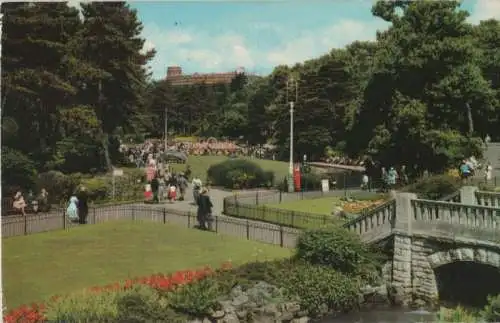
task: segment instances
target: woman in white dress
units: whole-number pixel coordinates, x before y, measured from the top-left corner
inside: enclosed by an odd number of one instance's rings
[[[489,161],[486,165],[485,170],[485,178],[486,182],[489,182],[492,178],[492,173],[493,167],[492,167],[490,162]]]

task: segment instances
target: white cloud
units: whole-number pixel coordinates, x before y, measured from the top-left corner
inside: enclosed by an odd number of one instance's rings
[[[234,70],[240,66],[244,67],[247,71],[267,69],[280,64],[292,65],[299,62],[316,57],[328,52],[333,48],[339,48],[357,40],[375,40],[377,29],[384,29],[389,25],[382,21],[371,20],[367,22],[355,20],[342,20],[331,25],[315,30],[303,31],[289,41],[290,31],[274,23],[259,22],[251,26],[263,33],[267,30],[281,34],[284,41],[265,48],[257,41],[251,42],[242,35],[234,32],[223,32],[214,35],[204,31],[174,27],[170,30],[163,30],[154,24],[146,24],[143,31],[143,37],[147,40],[144,45],[145,49],[155,48],[157,53],[151,65],[153,77],[157,79],[164,77],[167,66],[176,65],[182,66],[187,73],[200,72],[221,72]],[[188,71],[186,66],[191,67]]]
[[[320,30],[309,31],[305,32],[295,39],[268,53],[267,60],[271,63],[276,65],[281,64],[292,65],[299,62],[319,56],[328,52],[333,48],[341,48],[357,40],[362,41],[375,40],[376,36],[376,30],[386,29],[389,25],[382,21],[378,21],[366,22],[354,20],[342,20],[337,23],[326,27]]]
[[[500,19],[500,1],[496,0],[477,0],[475,5],[473,9],[472,8],[472,13],[469,19],[470,22],[476,24],[483,20],[492,19],[492,18],[496,19]]]

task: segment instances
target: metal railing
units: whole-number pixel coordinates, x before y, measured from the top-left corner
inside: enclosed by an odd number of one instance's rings
[[[180,225],[189,228],[195,227],[197,223],[196,214],[192,212],[186,212],[149,205],[135,205],[118,205],[90,208],[87,220],[88,225],[120,220],[143,221],[152,221],[167,224],[167,223]],[[289,227],[241,219],[232,218],[214,215],[212,225],[213,232],[276,245],[283,247],[294,247],[300,231]],[[80,225],[69,220],[62,209],[47,213],[22,216],[11,216],[2,218],[2,238],[17,236],[27,235],[56,230],[67,230]]]
[[[354,196],[358,198],[368,198],[377,196],[377,193],[365,191],[352,191],[337,190],[325,192],[316,191],[289,193],[285,193],[277,191],[259,191],[242,195],[235,195],[224,198],[223,203],[223,214],[237,218],[248,219],[296,228],[305,229],[316,228],[324,225],[338,223],[345,220],[332,215],[295,211],[269,206],[267,204],[279,204],[288,202],[326,197],[337,197]],[[352,216],[358,216],[371,211],[368,209]]]
[[[476,200],[478,205],[487,206],[498,207],[496,208],[500,207],[500,192],[479,191],[476,191],[475,194]]]

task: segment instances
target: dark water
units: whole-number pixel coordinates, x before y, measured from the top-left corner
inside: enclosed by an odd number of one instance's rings
[[[431,322],[437,321],[436,313],[423,310],[414,310],[396,309],[376,310],[369,310],[352,313],[347,314],[332,318],[324,318],[316,322],[318,323],[408,323]]]

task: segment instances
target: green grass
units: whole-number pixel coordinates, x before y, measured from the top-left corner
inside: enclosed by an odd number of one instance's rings
[[[206,179],[207,171],[212,165],[222,162],[229,159],[229,157],[223,156],[189,156],[186,164],[172,164],[172,168],[176,171],[184,171],[187,165],[191,165],[192,176],[199,176],[202,180]],[[253,162],[257,164],[262,167],[266,171],[273,171],[275,174],[275,179],[280,182],[288,173],[288,163],[279,161],[265,160],[261,159],[243,158]]]
[[[299,212],[319,214],[326,215],[330,215],[333,210],[334,206],[340,205],[341,203],[340,197],[328,197],[322,198],[308,199],[293,201],[283,203],[271,204],[266,205],[266,207]]]
[[[317,228],[329,224],[337,224],[344,220],[338,218],[331,215],[335,205],[341,205],[341,197],[336,197],[329,197],[306,199],[266,205],[261,206],[243,205],[235,206],[231,203],[227,205],[227,214],[231,216],[250,219],[258,220],[281,225],[304,229]],[[356,200],[374,200],[387,198],[386,194],[374,194],[369,196],[354,194],[350,196]],[[350,217],[355,217],[358,215],[350,215]]]
[[[68,293],[88,287],[107,284],[133,277],[150,275],[156,273],[167,273],[184,269],[195,269],[208,265],[217,267],[226,261],[231,261],[235,265],[251,261],[287,257],[291,255],[291,250],[271,245],[205,232],[149,222],[114,221],[107,223],[76,228],[66,231],[58,231],[4,239],[2,249],[4,294],[7,307],[12,308],[21,304],[44,300],[53,295]]]

